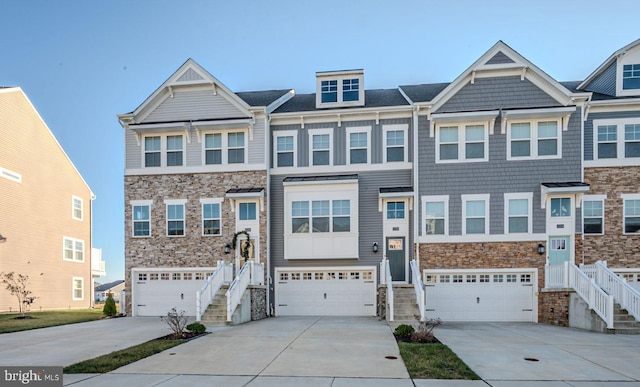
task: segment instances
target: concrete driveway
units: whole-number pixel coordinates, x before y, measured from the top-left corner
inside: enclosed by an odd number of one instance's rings
[[[491,386],[596,386],[608,382],[617,382],[626,387],[640,386],[640,335],[610,335],[540,324],[516,323],[448,323],[436,328],[435,335],[451,349],[473,370]]]

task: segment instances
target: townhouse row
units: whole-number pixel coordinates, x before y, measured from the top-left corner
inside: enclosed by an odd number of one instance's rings
[[[364,70],[316,72],[316,93],[298,94],[292,89],[235,93],[190,58],[134,111],[117,116],[125,134],[126,287],[132,291],[126,308],[134,315],[162,315],[173,306],[195,315],[195,292],[203,286],[203,277],[184,273],[212,273],[221,261],[243,265],[238,239],[250,249],[249,258],[264,265],[266,295],[261,305],[266,315],[376,315],[380,308],[381,262],[388,261],[394,285],[410,284],[416,274],[428,285],[427,315],[450,321],[535,321],[557,323],[565,318],[556,306],[563,295],[544,288],[544,265],[608,260],[610,266],[628,269],[628,278],[636,281],[640,260],[640,43],[640,39],[617,51],[582,82],[558,82],[500,40],[451,83],[407,85],[391,89],[365,90]],[[411,273],[410,261],[415,260],[421,273]]]

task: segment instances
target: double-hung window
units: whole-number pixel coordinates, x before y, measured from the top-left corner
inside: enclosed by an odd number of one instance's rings
[[[625,132],[625,157],[640,157],[640,123],[636,124],[626,124],[624,128]]]
[[[640,194],[622,194],[621,196],[624,202],[624,234],[640,234]]]
[[[584,195],[582,203],[583,215],[583,234],[589,234],[600,235],[604,234],[604,203],[605,195]]]
[[[310,130],[310,140],[311,156],[310,165],[315,166],[332,165],[332,135],[330,130]]]
[[[384,162],[403,162],[407,161],[407,132],[406,127],[393,126],[383,127],[384,137]]]
[[[487,161],[487,139],[488,133],[485,124],[470,124],[468,125],[454,125],[440,126],[437,131],[437,137],[436,158],[438,162],[459,161]]]
[[[186,200],[165,200],[166,208],[166,214],[167,236],[185,236],[185,208]]]
[[[161,136],[150,136],[145,138],[144,144],[145,160],[145,167],[161,167]]]
[[[489,194],[482,194],[480,195],[461,195],[462,201],[462,234],[489,234]]]
[[[640,119],[636,118],[620,118],[616,119],[610,119],[594,120],[593,125],[593,160],[603,160],[604,165],[616,166],[620,164],[615,160],[629,159],[622,164],[625,165],[637,165],[640,155]],[[604,161],[608,159],[612,160]]]
[[[63,259],[69,261],[84,262],[84,241],[78,239],[67,237],[63,237]]]
[[[599,159],[612,158],[617,158],[617,125],[601,125],[597,127],[597,154]]]
[[[171,135],[166,137],[167,159],[167,166],[183,166],[183,139],[182,135]]]
[[[342,97],[343,102],[356,101],[359,99],[359,79],[356,78],[352,79],[342,79],[342,93],[343,99]]]
[[[72,218],[78,220],[83,220],[83,201],[82,199],[78,197],[72,196]]]
[[[204,147],[205,155],[205,165],[211,165],[222,164],[222,133],[211,133],[205,135],[205,143]]]
[[[309,201],[292,201],[292,233],[308,233],[310,229],[309,224],[310,226]]]
[[[350,223],[350,200],[332,200],[332,232],[351,232]]]
[[[146,237],[150,236],[150,216],[151,212],[150,209],[151,201],[137,201],[132,203],[132,211],[133,237]]]
[[[640,64],[627,64],[623,66],[622,86],[623,90],[636,89],[640,89]]]
[[[235,132],[231,133],[228,133],[228,164],[245,163],[245,134],[242,132]]]
[[[154,136],[144,136],[144,167],[150,167],[173,166],[182,166],[184,163],[184,140],[182,135],[158,135]]]
[[[338,80],[326,80],[321,82],[321,99],[322,103],[333,103],[337,102],[338,90]]]
[[[505,233],[511,234],[516,233],[532,233],[532,205],[533,193],[504,193],[505,205]]]
[[[217,235],[217,236],[221,235],[221,199],[200,199],[202,207],[202,235],[207,236]]]
[[[84,298],[84,278],[80,277],[73,277],[72,280],[72,299],[76,301],[83,300]]]
[[[292,135],[279,135],[275,137],[276,159],[276,167],[288,167],[295,166],[295,148],[294,144],[295,137]]]
[[[423,231],[423,235],[448,235],[448,204],[449,198],[447,194],[443,196],[422,196],[422,205],[424,216]]]
[[[561,156],[561,132],[559,120],[543,120],[539,121],[515,122],[509,123],[508,144],[508,159],[545,158],[556,158]]]
[[[310,201],[291,201],[292,233],[307,233],[350,232],[351,228],[350,214],[350,200],[314,200]],[[311,212],[308,211],[311,207]]]
[[[370,129],[363,130],[362,128],[347,128],[348,154],[348,164],[365,164],[369,163],[369,155]]]
[[[240,132],[232,132],[222,131],[224,132],[208,133],[204,134],[203,149],[203,165],[241,164],[246,162],[247,145],[246,144],[246,134],[244,131]]]

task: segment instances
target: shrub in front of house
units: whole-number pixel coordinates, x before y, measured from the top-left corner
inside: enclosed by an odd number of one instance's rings
[[[117,313],[116,304],[112,294],[108,292],[108,296],[105,302],[103,309],[103,313],[105,316],[112,317],[116,315]]]
[[[197,334],[201,334],[205,333],[206,329],[206,328],[203,324],[196,322],[195,322],[186,326],[186,329],[190,332]]]

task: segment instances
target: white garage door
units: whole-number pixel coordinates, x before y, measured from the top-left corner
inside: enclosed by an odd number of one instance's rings
[[[537,269],[496,269],[483,271],[458,270],[445,271],[445,270],[424,271],[426,298],[426,314],[428,318],[439,318],[445,321],[478,321],[533,322],[537,321]]]
[[[196,293],[204,284],[213,271],[212,267],[195,270],[159,269],[155,271],[146,270],[142,271],[133,270],[133,288],[132,299],[134,316],[166,316],[168,311],[175,307],[178,312],[185,311],[185,316],[195,316]]]
[[[355,267],[347,268],[341,267],[339,268],[320,268],[276,269],[275,274],[277,280],[275,290],[276,315],[281,316],[291,315],[304,316],[376,316],[376,267]]]

